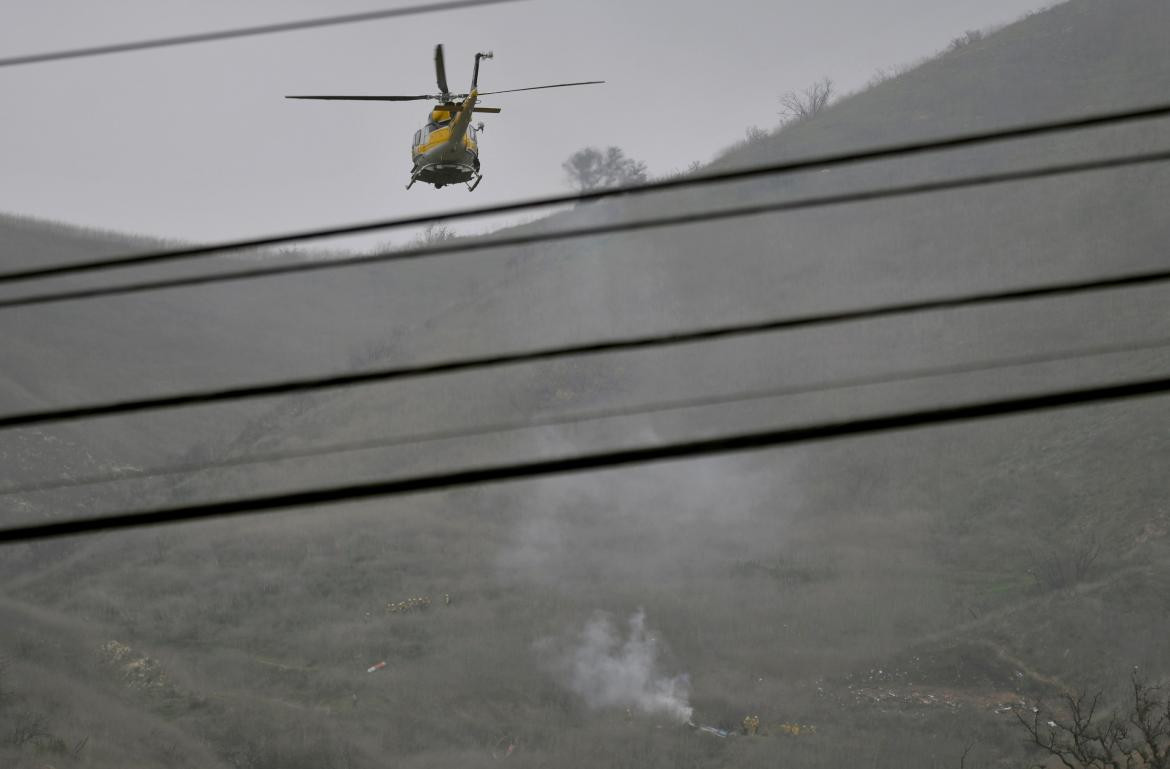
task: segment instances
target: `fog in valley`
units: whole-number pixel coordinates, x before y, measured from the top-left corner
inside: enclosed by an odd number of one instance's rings
[[[0,543],[0,767],[351,769],[370,767],[1170,767],[1170,409],[1156,396],[732,452],[205,520]],[[674,216],[687,224],[0,310],[0,415],[565,346],[1165,269],[1170,169],[1162,162],[776,213],[697,220],[721,210],[1170,149],[1170,119],[1150,119],[949,150],[535,210],[518,216],[219,255],[209,259],[0,285],[0,302],[48,290],[84,288]],[[401,379],[0,429],[0,529],[602,453],[1170,376],[1167,286],[1152,283]],[[68,186],[68,162],[47,170],[21,208],[26,167],[0,181],[0,273],[174,247],[194,240],[444,211],[546,193],[706,173],[1164,103],[1170,90],[1170,7],[1161,0],[1070,0],[1049,6],[990,4],[977,29],[960,10],[923,50],[905,7],[905,56],[860,65],[855,25],[813,53],[775,47],[776,61],[847,60],[847,75],[825,69],[788,84],[744,66],[732,138],[712,130],[707,97],[637,92],[643,112],[605,91],[548,91],[485,121],[482,189],[405,190],[407,144],[427,105],[373,105],[403,130],[354,138],[344,117],[312,123],[347,154],[402,154],[394,166],[310,175],[295,190],[273,175],[253,221],[243,200],[255,168],[202,155],[179,123],[165,140],[185,143],[224,187],[220,225],[199,231],[202,215],[164,212],[187,193],[147,195],[111,172],[110,200],[90,203]],[[557,33],[556,48],[589,50],[570,71],[514,62],[503,88],[592,77],[668,80],[676,63],[656,54],[632,72],[639,24],[657,41],[671,8],[646,1],[611,41]],[[463,11],[377,22],[383,46],[410,39],[417,87],[365,77],[355,92],[434,86],[429,50]],[[736,39],[720,21],[705,44],[726,52],[725,72],[761,32]],[[573,174],[573,154],[591,146],[629,161]],[[447,50],[449,77],[462,90],[476,42]],[[345,37],[336,31],[300,57],[344,59]],[[682,4],[680,34],[701,36],[695,20],[720,9]],[[119,54],[119,72],[150,67],[162,51]],[[16,85],[23,115],[55,97]],[[240,41],[176,48],[196,62]],[[0,91],[41,69],[0,68]],[[375,175],[393,191],[376,200],[363,184]],[[524,36],[547,35],[539,9]],[[298,2],[304,16],[335,11]],[[800,18],[829,22],[799,3]]]

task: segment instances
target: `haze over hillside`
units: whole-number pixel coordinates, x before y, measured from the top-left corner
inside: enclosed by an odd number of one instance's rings
[[[1081,687],[1115,689],[1136,665],[1155,683],[1170,677],[1170,507],[1167,503],[1170,433],[1165,400],[1152,400],[787,449],[242,519],[10,547],[0,551],[1,759],[16,767],[224,766],[235,769],[403,766],[958,766],[965,745],[977,746],[964,766],[1022,766],[1029,757],[1011,709]],[[0,411],[422,361],[1164,266],[1170,170],[1154,166],[586,240],[6,312],[0,332]],[[1149,288],[894,319],[640,354],[621,354],[241,404],[0,433],[5,484],[72,477],[767,388],[790,387],[1136,342],[1141,351],[564,426],[0,497],[5,523],[338,483],[942,404],[1168,372],[1170,329],[1163,289]],[[1158,101],[1170,90],[1170,7],[1159,0],[1073,0],[982,37],[722,156],[721,168]],[[1167,146],[1163,121],[699,191],[579,206],[519,228],[533,230],[867,187]],[[144,248],[143,240],[0,217],[0,265],[6,268]],[[733,738],[687,728],[680,720],[732,731],[756,714],[761,733]]]

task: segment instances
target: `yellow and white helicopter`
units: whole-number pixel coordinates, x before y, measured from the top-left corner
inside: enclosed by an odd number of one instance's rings
[[[407,190],[419,181],[441,188],[451,184],[464,183],[473,192],[481,181],[478,139],[484,124],[471,125],[473,113],[500,113],[500,108],[476,106],[479,96],[556,88],[599,84],[605,81],[590,81],[556,84],[489,92],[478,92],[478,79],[481,60],[494,57],[490,52],[476,54],[470,93],[452,94],[447,84],[443,47],[440,43],[434,52],[437,83],[440,93],[429,95],[305,95],[285,97],[291,99],[308,99],[342,101],[402,101],[435,100],[439,104],[431,110],[428,123],[415,133],[412,148],[413,168]]]

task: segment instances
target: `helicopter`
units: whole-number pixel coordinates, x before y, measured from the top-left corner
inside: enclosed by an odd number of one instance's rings
[[[284,98],[341,101],[435,101],[439,103],[431,110],[427,124],[414,134],[412,149],[413,165],[408,190],[418,181],[431,184],[437,189],[454,184],[466,184],[469,191],[474,191],[483,179],[480,169],[478,140],[484,128],[482,121],[473,127],[471,121],[474,113],[499,114],[501,108],[477,106],[480,96],[566,87],[601,84],[606,81],[588,81],[546,85],[480,93],[478,83],[481,60],[494,58],[492,52],[476,54],[469,93],[452,93],[448,87],[443,46],[438,44],[434,56],[438,94],[420,95],[292,95]]]

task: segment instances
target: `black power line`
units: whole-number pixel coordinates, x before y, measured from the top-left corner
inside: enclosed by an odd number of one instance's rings
[[[238,281],[380,263],[428,258],[441,255],[521,246],[594,236],[691,225],[708,222],[902,197],[1151,164],[1170,161],[1170,149],[1012,171],[966,176],[953,179],[734,207],[716,210],[562,229],[550,232],[473,239],[398,251],[311,262],[302,262],[219,273],[92,288],[64,290],[0,300],[0,310],[66,301],[72,301]]]
[[[930,367],[878,375],[837,379],[802,385],[768,388],[713,395],[491,423],[482,425],[320,445],[303,449],[258,453],[211,462],[178,464],[144,469],[52,480],[0,487],[0,495],[46,491],[179,475],[190,475],[211,470],[245,467],[300,459],[315,458],[442,441],[496,435],[537,428],[592,423],[623,417],[645,416],[707,407],[741,404],[784,397],[888,384],[902,384],[929,379],[1019,368],[1032,365],[1074,361],[1114,354],[1156,350],[1170,348],[1170,339],[1161,339],[1105,345],[1045,354],[1009,357],[991,361]]]
[[[170,507],[0,529],[0,543],[10,543],[113,530],[228,517],[275,510],[354,501],[631,466],[752,451],[837,438],[885,433],[929,426],[963,422],[1170,394],[1170,376],[1095,387],[1072,389],[1025,396],[822,423],[644,447],[584,454],[575,456],[442,472],[433,474],[174,507]]]
[[[472,8],[520,1],[516,0],[450,0],[431,4],[408,6],[384,10],[316,18],[161,38],[9,57],[0,59],[0,67],[7,67],[128,52],[279,33],[380,20],[392,18]]]
[[[147,411],[208,404],[370,384],[590,355],[659,348],[764,334],[795,329],[997,303],[1031,300],[1170,282],[1170,268],[1098,278],[887,304],[863,308],[791,316],[747,323],[731,324],[689,331],[650,335],[465,358],[357,372],[141,398],[11,414],[0,417],[0,429]]]
[[[205,258],[238,250],[353,235],[371,232],[512,213],[538,208],[602,200],[608,198],[699,187],[879,160],[905,157],[1005,141],[1169,117],[1170,103],[1140,108],[1092,114],[1064,120],[1034,123],[1001,129],[968,133],[947,137],[823,155],[750,167],[663,180],[640,185],[605,189],[581,193],[529,199],[515,202],[408,217],[277,234],[225,242],[0,273],[0,284],[89,272],[122,269],[146,265]]]

